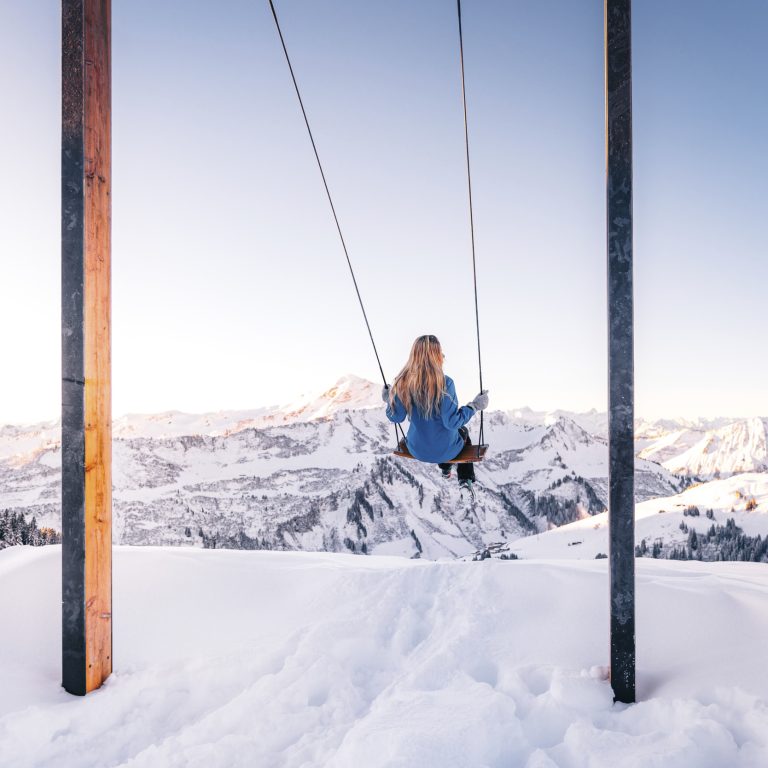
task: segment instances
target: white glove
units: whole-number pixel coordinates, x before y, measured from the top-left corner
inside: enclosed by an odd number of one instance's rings
[[[383,402],[388,403],[389,401],[390,388],[389,385],[385,384],[382,389],[382,394],[381,392],[382,400]]]
[[[476,396],[468,405],[476,411],[481,411],[487,408],[489,404],[488,390],[484,390]]]

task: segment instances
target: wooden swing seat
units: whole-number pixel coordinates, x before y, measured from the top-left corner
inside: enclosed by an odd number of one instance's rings
[[[452,464],[457,463],[481,462],[484,458],[489,446],[486,444],[479,445],[466,444],[460,453],[454,459],[442,463]],[[397,448],[392,454],[403,458],[414,459],[408,450],[405,440],[400,440]]]

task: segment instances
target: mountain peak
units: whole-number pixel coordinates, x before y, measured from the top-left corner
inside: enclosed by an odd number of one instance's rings
[[[297,401],[281,409],[281,413],[286,420],[296,420],[307,421],[330,418],[336,411],[382,407],[380,385],[353,374],[346,374],[337,380],[334,385],[320,394],[303,396]]]
[[[556,447],[568,450],[574,450],[577,445],[588,445],[594,442],[594,438],[573,419],[562,414],[545,424],[546,431],[540,442],[541,447]]]

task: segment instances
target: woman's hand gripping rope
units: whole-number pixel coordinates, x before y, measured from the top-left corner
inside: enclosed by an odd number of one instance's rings
[[[472,408],[476,411],[482,411],[486,409],[489,405],[489,401],[488,390],[483,390],[471,401],[467,405]]]

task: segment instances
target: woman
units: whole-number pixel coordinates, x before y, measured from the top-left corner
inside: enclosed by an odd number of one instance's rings
[[[397,376],[391,388],[385,385],[382,391],[382,399],[387,403],[386,414],[390,421],[401,424],[408,415],[410,423],[406,440],[409,453],[418,460],[438,464],[445,478],[450,478],[452,465],[445,463],[455,458],[469,441],[468,431],[464,426],[477,412],[486,409],[489,401],[487,390],[483,390],[467,405],[459,407],[453,380],[443,373],[444,355],[438,340],[433,334],[417,337],[412,347],[407,363]],[[457,464],[459,485],[474,497],[473,484],[475,479],[473,463],[469,462]]]

